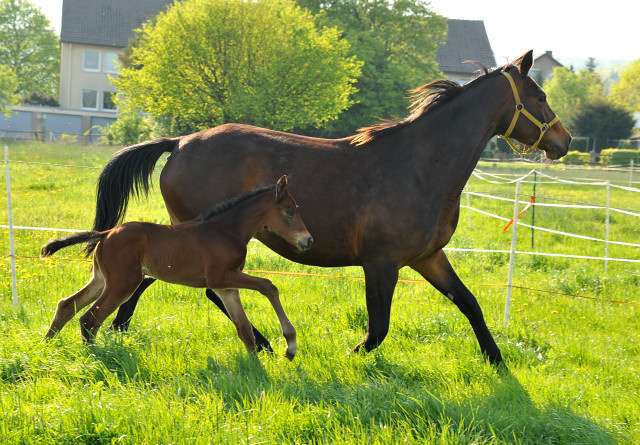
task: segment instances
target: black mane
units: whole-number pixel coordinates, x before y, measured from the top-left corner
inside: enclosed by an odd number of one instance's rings
[[[463,85],[451,80],[437,80],[417,88],[409,91],[409,97],[411,101],[409,108],[409,116],[400,120],[385,120],[376,125],[359,129],[359,133],[352,139],[351,144],[357,146],[365,144],[374,140],[384,135],[395,131],[406,126],[424,115],[429,111],[441,105],[450,101],[461,94],[468,89],[477,84],[477,82],[509,68],[510,64],[490,70],[480,64],[482,73],[469,82]]]
[[[247,200],[259,194],[269,191],[275,190],[277,184],[272,184],[245,192],[239,195],[216,204],[211,210],[198,216],[194,221],[205,221],[221,214]]]

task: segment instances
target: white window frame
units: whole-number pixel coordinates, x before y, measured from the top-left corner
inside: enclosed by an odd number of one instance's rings
[[[114,114],[117,110],[117,106],[114,99],[114,101],[113,102],[114,104],[114,108],[105,108],[104,105],[104,101],[107,94],[112,94],[115,100],[116,92],[110,91],[102,91],[101,95],[101,99],[100,103],[101,107],[100,107],[102,111],[107,112],[114,112]]]
[[[118,59],[118,53],[109,51],[103,51],[101,56],[102,60],[102,64],[103,70],[106,73],[113,74],[117,74],[118,70],[115,65],[117,63]],[[108,55],[113,55],[113,57],[109,60],[113,60],[114,64],[114,68],[111,70],[106,68],[107,66],[107,60],[106,60]]]
[[[81,92],[81,109],[86,110],[98,110],[99,100],[99,94],[98,90],[90,89],[82,89]],[[96,96],[95,102],[96,101],[95,107],[88,107],[84,106],[84,99],[85,93],[89,93],[90,92],[94,92]]]
[[[100,50],[84,49],[83,52],[83,60],[82,64],[83,68],[83,71],[88,72],[100,72],[102,55]],[[97,53],[98,57],[98,67],[96,68],[87,67],[87,53],[88,53],[91,52]]]

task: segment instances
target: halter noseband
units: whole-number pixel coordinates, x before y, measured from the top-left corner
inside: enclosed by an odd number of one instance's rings
[[[559,121],[557,114],[549,123],[542,123],[529,112],[525,108],[521,101],[513,79],[511,75],[505,71],[500,72],[506,77],[510,84],[514,97],[516,105],[514,115],[508,128],[504,135],[499,136],[504,139],[516,153],[526,156],[534,151],[543,137],[546,131]],[[521,113],[540,129],[540,136],[534,144],[530,146],[525,145],[524,149],[517,148],[515,144],[509,139],[509,137],[514,128]]]

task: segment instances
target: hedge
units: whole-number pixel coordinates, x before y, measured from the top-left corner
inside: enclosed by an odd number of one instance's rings
[[[633,159],[634,165],[640,166],[640,150],[624,149],[602,149],[600,156],[602,165],[629,165]]]

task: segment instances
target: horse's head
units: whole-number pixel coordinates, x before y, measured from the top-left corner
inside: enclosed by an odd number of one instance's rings
[[[505,130],[502,135],[516,152],[526,155],[538,148],[544,152],[546,157],[553,160],[558,159],[565,155],[568,151],[571,140],[571,136],[547,103],[546,95],[539,85],[528,75],[533,63],[532,50],[521,56],[501,71],[510,87],[515,105],[507,114],[504,125]],[[510,140],[509,136],[525,144],[525,149],[520,151]]]
[[[268,230],[275,233],[297,248],[299,252],[309,249],[313,243],[313,239],[305,225],[299,213],[297,204],[293,197],[288,193],[288,187],[289,178],[283,175],[277,182],[276,187],[275,206],[268,212],[266,224]]]

